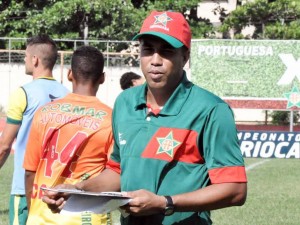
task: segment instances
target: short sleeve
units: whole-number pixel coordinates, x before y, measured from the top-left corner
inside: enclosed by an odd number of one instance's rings
[[[246,182],[246,175],[244,166],[244,162],[240,148],[233,113],[229,106],[225,103],[219,103],[212,109],[207,119],[203,139],[203,144],[204,156],[207,166],[209,173],[210,178],[212,183],[237,182]]]
[[[25,93],[24,89],[20,87],[15,92],[14,91],[10,97],[9,102],[7,113],[7,123],[12,124],[21,124],[23,118],[23,114],[26,109],[27,103],[26,93]]]

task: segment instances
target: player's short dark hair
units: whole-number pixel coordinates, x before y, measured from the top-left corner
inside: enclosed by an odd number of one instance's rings
[[[141,76],[133,72],[127,72],[123,74],[120,79],[120,85],[123,90],[127,89],[133,86],[133,84],[132,80],[139,79],[141,79]]]
[[[57,58],[57,47],[55,42],[46,34],[40,34],[27,39],[27,47],[32,46],[36,48],[32,49],[33,53],[31,54],[37,54],[45,68],[51,69],[52,70],[56,62]]]
[[[74,51],[71,62],[71,68],[73,73],[73,77],[78,81],[83,82],[87,82],[93,81],[91,82],[96,82],[100,79],[98,78],[103,74],[104,64],[104,59],[103,55],[97,48],[90,46],[82,46],[80,47]]]

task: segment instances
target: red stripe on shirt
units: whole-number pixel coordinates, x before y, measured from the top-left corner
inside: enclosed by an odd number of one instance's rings
[[[230,167],[225,167],[212,169],[208,171],[210,179],[212,183],[213,184],[224,183],[239,182],[243,183],[248,181],[247,180],[245,168],[244,166],[234,166]]]
[[[107,162],[106,167],[107,168],[108,168],[114,171],[119,174],[121,174],[121,172],[120,163],[118,163],[114,161],[111,159]]]

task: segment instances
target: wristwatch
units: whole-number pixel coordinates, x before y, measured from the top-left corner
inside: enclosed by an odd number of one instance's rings
[[[165,216],[169,216],[173,214],[174,212],[174,210],[175,206],[174,206],[172,198],[169,196],[164,196],[166,200],[166,206],[164,210],[164,214]]]

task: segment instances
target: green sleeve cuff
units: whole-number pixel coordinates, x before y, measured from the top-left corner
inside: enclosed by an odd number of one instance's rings
[[[7,117],[6,123],[7,122],[9,124],[13,124],[18,125],[22,123],[22,121],[18,120],[17,120],[10,118]]]

